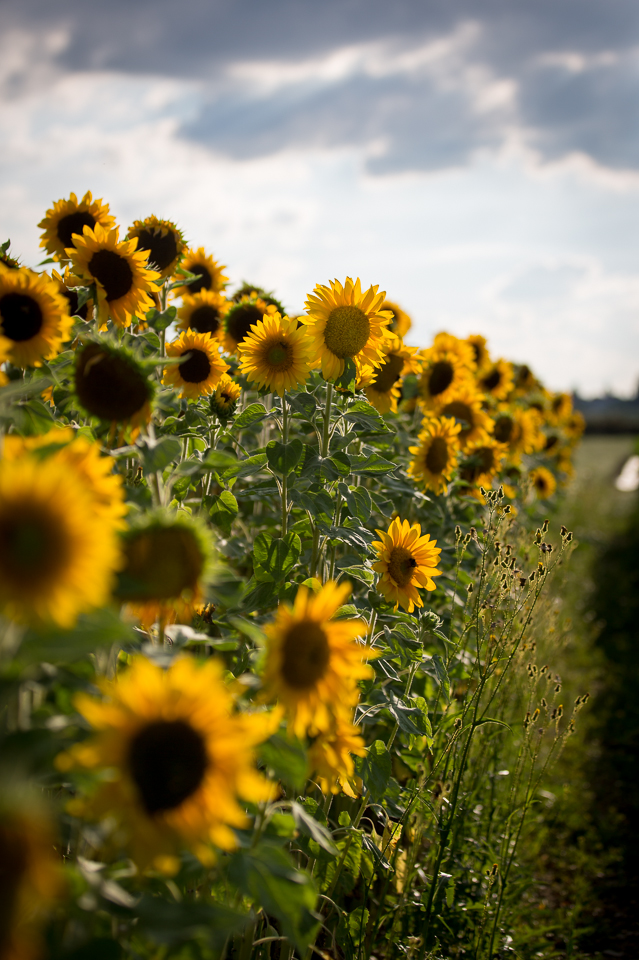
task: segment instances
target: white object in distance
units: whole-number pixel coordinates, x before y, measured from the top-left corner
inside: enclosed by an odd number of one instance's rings
[[[639,489],[639,455],[632,455],[625,463],[615,482],[616,489],[623,492],[633,492]]]

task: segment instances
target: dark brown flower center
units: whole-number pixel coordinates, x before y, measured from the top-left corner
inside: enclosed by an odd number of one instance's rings
[[[549,451],[556,447],[559,442],[559,436],[555,434],[551,434],[546,437],[544,448],[545,451]]]
[[[345,305],[331,309],[324,331],[324,339],[327,347],[333,354],[341,359],[356,356],[366,345],[370,336],[370,321],[365,312],[355,305]]]
[[[11,505],[11,511],[0,515],[0,576],[5,584],[15,584],[15,589],[24,592],[26,582],[34,592],[45,588],[55,576],[65,569],[69,560],[70,546],[68,532],[61,518],[40,503],[26,502]]]
[[[248,304],[241,304],[231,310],[227,316],[226,321],[226,328],[231,338],[238,344],[244,340],[247,335],[251,332],[251,326],[257,323],[263,319],[263,315],[259,308],[254,304],[246,303]]]
[[[165,233],[160,228],[144,228],[137,233],[138,243],[138,250],[148,251],[148,261],[149,265],[153,264],[161,271],[169,267],[178,255],[178,246],[176,237],[172,229]]]
[[[39,304],[32,296],[16,293],[7,293],[0,300],[0,318],[4,335],[15,342],[23,342],[29,340],[38,334],[43,324],[43,315]]]
[[[473,412],[471,407],[462,401],[452,401],[442,409],[442,415],[453,417],[462,423],[462,428],[459,434],[460,438],[465,438],[471,431],[475,425]]]
[[[211,362],[206,352],[196,348],[190,348],[180,355],[187,358],[179,364],[179,370],[181,378],[185,381],[191,383],[201,383],[207,379],[211,370]]]
[[[200,333],[208,333],[212,334],[216,333],[220,325],[220,315],[219,311],[216,307],[209,304],[205,304],[196,308],[191,314],[188,321],[190,327]]]
[[[484,389],[489,392],[494,391],[500,384],[502,380],[502,376],[498,367],[494,367],[487,376],[480,381]]]
[[[151,396],[151,387],[146,377],[126,357],[102,349],[99,344],[90,343],[78,355],[76,361],[75,382],[76,394],[82,406],[88,413],[101,419],[112,421],[126,421],[142,409]]]
[[[397,585],[402,588],[406,587],[412,582],[413,575],[417,566],[417,562],[409,550],[402,546],[394,546],[391,551],[390,558],[388,562],[388,572]]]
[[[115,251],[103,249],[97,251],[92,257],[88,265],[89,270],[92,275],[105,289],[107,302],[112,302],[125,296],[131,289],[133,285],[133,273],[127,260]]]
[[[124,541],[124,549],[126,566],[119,576],[117,594],[119,598],[135,602],[150,600],[167,600],[181,597],[184,592],[195,593],[204,564],[204,558],[195,534],[183,526],[169,526],[137,531]]]
[[[133,738],[130,744],[128,756],[128,766],[130,774],[138,789],[143,806],[150,816],[176,808],[195,793],[202,784],[209,763],[205,742],[201,734],[185,721],[175,720],[151,723],[141,729]]]
[[[448,361],[441,360],[434,363],[428,376],[428,391],[431,396],[437,396],[445,391],[453,381],[454,375],[454,370],[452,364]]]
[[[460,471],[461,478],[470,483],[475,483],[482,474],[492,471],[495,465],[495,460],[493,448],[489,447],[480,447],[472,451],[472,455]]]
[[[57,236],[65,248],[73,246],[73,234],[83,235],[83,228],[87,226],[93,229],[96,223],[95,218],[89,213],[85,211],[77,211],[61,218],[57,225]]]
[[[515,424],[513,418],[507,415],[500,415],[495,422],[494,433],[495,439],[502,443],[509,443],[512,438]]]
[[[404,359],[400,356],[395,354],[389,354],[381,367],[376,373],[375,377],[371,384],[374,389],[382,393],[390,391],[394,385],[400,378],[404,363]]]
[[[86,320],[88,311],[88,305],[86,302],[82,307],[78,308],[79,297],[77,292],[73,289],[65,289],[62,293],[65,298],[67,299],[69,307],[69,312],[71,316],[78,316],[85,320]]]
[[[326,633],[317,623],[311,620],[303,620],[291,626],[285,637],[282,653],[282,676],[287,684],[297,690],[308,690],[317,684],[325,674],[330,661],[330,649]]]
[[[434,474],[439,474],[443,472],[447,466],[449,457],[448,452],[448,444],[444,437],[437,436],[432,439],[425,458],[425,464],[428,470]]]
[[[205,289],[211,289],[212,285],[212,277],[207,267],[201,264],[196,264],[188,268],[190,272],[198,276],[200,279],[194,281],[188,285],[188,290],[190,294],[194,294],[200,292]]]

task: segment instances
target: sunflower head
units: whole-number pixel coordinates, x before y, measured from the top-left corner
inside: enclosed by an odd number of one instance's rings
[[[365,367],[382,367],[389,343],[394,338],[388,327],[392,319],[392,312],[382,309],[385,293],[378,291],[378,286],[372,286],[362,294],[360,279],[347,278],[343,285],[337,280],[330,282],[330,286],[318,285],[306,301],[308,315],[299,321],[306,326],[315,354],[320,359],[322,374],[328,381],[338,379],[344,372],[346,360],[353,360],[359,377]]]
[[[221,378],[214,392],[210,397],[210,405],[211,413],[217,417],[221,422],[225,422],[233,417],[241,391],[241,386],[225,373]]]
[[[51,209],[47,210],[45,217],[38,225],[43,231],[39,245],[58,260],[69,259],[68,249],[74,246],[77,238],[81,238],[85,227],[93,229],[97,226],[109,231],[115,226],[115,219],[109,212],[109,207],[100,200],[93,200],[91,192],[87,192],[82,199],[78,200],[75,194],[71,193],[69,198],[56,201]]]
[[[266,303],[262,298],[248,295],[231,307],[224,317],[223,334],[223,345],[226,352],[233,355],[237,350],[238,346],[251,332],[251,328],[267,316],[272,316],[278,313],[275,307]]]
[[[149,264],[158,271],[162,279],[172,274],[186,248],[186,244],[181,231],[171,220],[161,220],[153,215],[142,220],[135,220],[127,233],[127,239],[137,238],[137,249],[147,254]]]
[[[555,493],[557,486],[557,482],[555,477],[550,470],[544,467],[538,467],[530,471],[529,476],[530,484],[538,499],[547,499]]]
[[[300,585],[293,605],[280,603],[275,621],[265,627],[267,643],[263,677],[266,697],[279,700],[286,713],[291,731],[300,737],[333,730],[337,719],[346,711],[350,714],[358,699],[357,681],[371,675],[371,668],[363,662],[372,651],[355,641],[366,633],[366,623],[361,620],[334,619],[336,613],[350,593],[350,585],[330,581],[314,594]]]
[[[272,292],[267,291],[262,287],[243,282],[241,286],[235,291],[231,299],[235,303],[240,303],[246,298],[252,299],[259,298],[265,302],[269,306],[273,306],[278,313],[282,316],[286,315],[286,311],[281,302],[273,296]]]
[[[344,792],[347,796],[357,797],[353,756],[364,756],[366,752],[360,729],[347,720],[339,718],[333,730],[318,735],[313,741],[308,751],[309,761],[312,772],[310,779],[316,781],[324,794]]]
[[[377,368],[368,368],[358,383],[359,387],[363,388],[366,395],[372,405],[381,413],[396,412],[402,392],[402,378],[408,374],[417,373],[420,365],[417,356],[417,348],[405,346],[399,338],[388,344],[383,364]]]
[[[499,359],[487,368],[478,378],[478,384],[480,388],[488,396],[494,400],[501,401],[505,400],[511,393],[513,389],[513,368],[512,364],[505,360]]]
[[[529,366],[525,365],[514,365],[514,390],[517,396],[524,396],[538,390],[540,386],[539,382]]]
[[[206,254],[205,248],[201,247],[196,250],[188,249],[181,262],[180,267],[190,273],[194,274],[199,278],[189,283],[184,283],[174,289],[175,296],[193,295],[204,290],[211,290],[215,292],[222,292],[228,282],[228,278],[224,272],[226,267],[218,262],[211,256]],[[185,279],[178,271],[174,278],[176,282]]]
[[[387,601],[393,603],[396,609],[400,605],[410,613],[417,607],[423,606],[423,601],[417,589],[424,588],[430,591],[435,589],[434,577],[441,575],[441,571],[436,569],[441,551],[427,533],[422,536],[420,523],[411,525],[407,520],[401,521],[397,518],[391,522],[387,532],[376,530],[381,540],[373,542],[372,546],[377,552],[377,562],[372,566],[380,575],[378,580],[377,589]]]
[[[312,346],[309,342],[305,327],[299,326],[296,320],[281,316],[276,312],[267,314],[253,326],[248,334],[238,345],[238,356],[240,360],[240,372],[245,373],[249,381],[270,392],[276,392],[283,397],[285,392],[302,388],[310,376],[314,361]]]
[[[487,346],[487,342],[486,338],[478,334],[468,336],[465,342],[470,345],[473,351],[474,361],[478,371],[482,371],[490,365],[490,355]]]
[[[190,330],[182,332],[179,338],[166,346],[167,357],[180,358],[180,362],[164,368],[162,383],[180,388],[180,396],[195,400],[202,396],[210,395],[216,388],[222,376],[229,369],[228,364],[219,355],[219,341],[207,333],[203,334]]]
[[[418,438],[418,446],[410,447],[409,451],[414,455],[408,469],[408,474],[424,489],[429,489],[438,494],[445,492],[448,480],[450,481],[457,466],[460,446],[459,437],[461,426],[453,418],[443,417],[426,419]]]
[[[490,437],[488,440],[476,442],[468,446],[465,452],[465,458],[460,468],[460,477],[466,485],[465,492],[473,496],[479,496],[479,487],[490,488],[501,466],[502,462],[508,451],[507,446]]]
[[[61,295],[55,282],[45,275],[39,275],[25,268],[13,269],[0,265],[0,336],[11,343],[7,356],[15,366],[24,367],[41,366],[43,360],[50,359],[60,352],[62,345],[70,336],[73,323],[66,300]]]
[[[230,303],[221,294],[211,290],[203,290],[195,295],[184,295],[182,305],[178,310],[179,328],[185,330],[190,329],[198,333],[210,335],[221,342],[223,331],[224,318],[230,307]]]
[[[446,402],[436,407],[439,415],[453,418],[460,424],[459,442],[463,450],[474,443],[488,438],[493,426],[493,422],[490,416],[483,408],[482,400],[483,396],[469,380],[449,394]]]
[[[20,269],[22,265],[20,263],[18,258],[13,257],[8,253],[11,245],[10,240],[8,240],[1,244],[0,245],[0,264],[10,269]]]
[[[154,393],[153,384],[140,364],[127,349],[109,345],[105,340],[88,342],[77,351],[75,363],[75,393],[80,406],[89,414],[107,422],[130,423],[135,429],[150,419],[150,406]]]
[[[530,454],[538,451],[542,448],[544,440],[541,430],[542,419],[538,411],[504,403],[499,405],[494,417],[493,437],[499,442],[505,444],[509,449],[512,461],[519,461],[521,454]]]
[[[457,349],[451,349],[450,343],[439,344],[421,352],[422,371],[419,381],[421,403],[428,409],[436,408],[440,410],[451,400],[460,389],[466,388],[471,384],[472,372],[465,358],[461,356]]]
[[[396,336],[400,338],[404,338],[412,326],[412,321],[409,315],[399,307],[396,303],[386,300],[381,304],[381,310],[390,312],[392,316],[388,329]]]
[[[77,279],[70,276],[68,265],[64,269],[64,274],[60,275],[56,270],[52,270],[52,279],[55,283],[59,292],[66,301],[69,314],[73,317],[78,317],[86,321],[91,319],[93,314],[93,304],[92,300],[87,300],[79,307],[80,298],[76,287],[78,283]]]

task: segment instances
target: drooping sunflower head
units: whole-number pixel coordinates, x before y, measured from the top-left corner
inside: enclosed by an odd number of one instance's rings
[[[540,385],[529,365],[514,365],[514,390],[517,396],[524,396],[539,389]]]
[[[335,380],[343,374],[346,360],[354,361],[359,377],[363,367],[382,367],[389,340],[394,338],[388,327],[392,317],[391,312],[381,308],[386,294],[379,291],[377,285],[362,293],[360,280],[347,279],[343,285],[337,280],[330,282],[330,286],[318,285],[306,301],[308,315],[301,318],[301,323],[305,325],[316,356],[320,359],[322,374],[327,380]]]
[[[412,321],[409,315],[399,307],[396,303],[386,300],[381,304],[381,310],[390,312],[392,316],[388,329],[396,336],[400,338],[404,338],[412,326]]]
[[[223,332],[223,345],[226,352],[232,354],[236,353],[239,344],[251,333],[251,328],[267,316],[273,316],[278,312],[274,306],[266,303],[262,298],[253,296],[246,296],[231,307],[224,317]]]
[[[383,364],[377,368],[369,368],[358,384],[364,391],[371,404],[381,413],[396,412],[401,394],[401,388],[402,378],[410,373],[417,373],[420,367],[417,357],[418,348],[406,346],[398,339],[388,344]]]
[[[211,290],[215,292],[222,292],[230,279],[224,274],[226,267],[218,262],[211,256],[207,254],[204,248],[200,247],[196,250],[188,249],[179,266],[184,270],[196,275],[198,279],[175,288],[174,292],[176,296],[193,295],[204,290]],[[182,275],[178,273],[174,276],[176,281],[184,279]]]
[[[555,493],[557,486],[557,482],[555,477],[551,471],[544,467],[538,467],[530,471],[529,476],[529,481],[538,499],[547,499]]]
[[[313,349],[304,326],[298,326],[296,320],[281,316],[278,312],[266,315],[254,325],[249,333],[238,345],[238,356],[240,360],[240,371],[246,375],[249,381],[270,392],[276,392],[283,397],[285,392],[302,388],[310,376],[314,361]]]
[[[225,373],[220,379],[214,392],[210,397],[210,405],[211,413],[215,415],[221,422],[225,422],[231,418],[234,414],[238,399],[241,393],[241,386]]]
[[[488,413],[483,409],[482,402],[483,397],[471,381],[467,381],[452,392],[448,394],[447,402],[436,406],[439,415],[453,418],[460,424],[459,442],[463,450],[473,443],[487,439],[492,430],[493,422]]]
[[[97,225],[93,231],[86,226],[82,237],[76,237],[74,247],[67,249],[74,274],[95,285],[97,296],[97,311],[100,322],[105,324],[109,316],[120,329],[129,326],[136,316],[140,321],[154,305],[151,295],[158,292],[156,281],[160,275],[147,267],[147,252],[137,250],[137,239],[119,241],[117,228],[109,230]]]
[[[99,342],[89,341],[77,351],[75,363],[75,393],[80,406],[89,414],[107,422],[130,423],[134,429],[139,429],[140,425],[150,419],[150,406],[154,393],[154,386],[142,366],[127,349],[112,346],[104,339]]]
[[[118,825],[117,833],[142,869],[151,865],[168,874],[180,868],[177,856],[183,847],[190,848],[206,865],[212,862],[211,842],[221,849],[229,850],[237,845],[234,829],[246,826],[247,818],[240,799],[256,803],[271,798],[274,790],[255,770],[255,746],[272,733],[272,723],[267,714],[246,715],[236,712],[234,701],[223,679],[223,665],[212,659],[200,665],[186,655],[173,661],[167,671],[138,655],[116,680],[100,682],[104,700],[81,694],[75,701],[79,711],[96,731],[94,737],[57,757],[57,766],[64,771],[76,766],[113,770],[109,783],[102,782],[94,796],[78,804],[79,811],[92,818],[112,818]]]
[[[25,268],[13,269],[0,265],[0,335],[11,343],[7,356],[16,367],[37,367],[60,352],[62,345],[70,336],[73,323],[66,300],[60,295],[56,283],[44,274],[39,275]]]
[[[129,229],[127,239],[137,238],[137,249],[147,254],[149,266],[158,271],[162,280],[172,274],[186,248],[186,243],[180,230],[172,221],[158,219],[154,215],[141,220],[136,220]]]
[[[274,297],[273,292],[270,292],[259,286],[243,282],[241,286],[235,291],[231,299],[235,303],[240,303],[246,298],[252,299],[259,298],[265,302],[268,306],[272,306],[282,316],[286,316],[286,310],[280,301]]]
[[[479,487],[490,488],[501,466],[502,462],[508,451],[508,447],[492,438],[469,445],[465,452],[465,458],[460,468],[460,477],[467,486],[464,492],[472,496],[479,496]]]
[[[372,670],[364,661],[372,652],[354,639],[365,635],[367,627],[363,620],[332,619],[350,593],[350,585],[329,581],[315,595],[300,585],[293,605],[280,603],[275,621],[264,628],[267,640],[263,679],[266,697],[278,700],[285,710],[290,730],[297,736],[316,735],[333,729],[337,719],[345,710],[350,715],[359,695],[357,685],[359,680],[371,676]]]
[[[512,393],[514,376],[513,365],[509,362],[503,359],[499,359],[481,373],[478,378],[478,386],[483,390],[486,395],[497,401],[505,400]]]
[[[64,274],[60,275],[56,270],[52,270],[52,279],[55,283],[59,292],[67,302],[69,314],[73,317],[78,317],[86,321],[91,319],[93,314],[93,303],[91,299],[87,300],[80,306],[80,300],[77,288],[78,280],[70,275],[68,265],[64,269]]]
[[[55,202],[38,226],[43,230],[40,246],[58,260],[69,259],[68,249],[75,245],[76,239],[81,238],[85,227],[93,230],[97,225],[109,232],[115,225],[115,219],[109,212],[109,207],[100,200],[93,200],[91,192],[87,192],[82,199],[78,200],[75,194],[71,193],[69,199],[62,199]]]
[[[55,452],[43,459],[27,452],[20,456],[3,458],[0,462],[0,606],[7,617],[24,622],[52,622],[65,627],[72,625],[80,612],[102,605],[108,600],[115,572],[121,564],[121,553],[117,535],[120,524],[118,518],[96,508],[96,497],[80,471],[63,455]]]
[[[10,240],[8,240],[1,244],[0,245],[0,264],[1,264],[10,269],[20,269],[22,265],[18,259],[10,255],[9,250],[11,245]]]
[[[356,783],[353,756],[364,756],[366,752],[360,729],[349,720],[339,718],[333,730],[320,734],[314,738],[308,753],[311,775],[310,779],[316,781],[324,794],[344,792],[347,796],[355,797],[359,794],[355,791]]]
[[[391,523],[387,532],[377,529],[380,540],[373,542],[372,546],[377,552],[377,561],[372,567],[380,574],[376,588],[396,609],[400,605],[410,613],[416,608],[424,605],[418,590],[423,589],[431,591],[435,589],[434,577],[441,575],[442,571],[437,570],[441,548],[436,547],[437,541],[431,540],[429,533],[422,536],[420,524],[409,524],[408,520],[401,521],[397,516]]]
[[[418,438],[418,445],[408,448],[413,455],[413,459],[408,468],[408,473],[422,489],[431,490],[437,494],[444,493],[457,465],[460,446],[459,441],[460,426],[452,417],[426,419]]]
[[[210,395],[216,388],[222,376],[229,369],[228,364],[219,355],[219,341],[207,333],[203,334],[190,330],[182,332],[179,338],[166,346],[167,357],[180,358],[180,362],[164,368],[162,383],[180,388],[180,396],[195,400],[201,396]]]
[[[440,410],[452,399],[459,390],[468,388],[472,381],[472,370],[460,355],[458,351],[450,349],[446,345],[429,348],[421,352],[422,371],[419,381],[420,397],[421,403],[428,409],[435,409]]]
[[[178,310],[177,314],[179,322],[178,327],[185,330],[190,329],[198,333],[207,334],[221,342],[224,328],[224,318],[231,305],[221,294],[211,290],[203,290],[195,295],[184,295],[182,305]]]

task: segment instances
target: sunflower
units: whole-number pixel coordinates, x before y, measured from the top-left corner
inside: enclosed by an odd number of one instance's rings
[[[419,380],[420,400],[427,409],[435,408],[439,411],[449,402],[453,400],[458,391],[472,384],[472,369],[467,362],[468,352],[462,356],[454,344],[440,341],[440,345],[435,345],[421,352],[422,372]]]
[[[547,499],[553,495],[557,487],[557,481],[551,471],[544,467],[538,467],[530,471],[529,476],[530,483],[538,499]]]
[[[505,400],[511,393],[513,389],[514,376],[513,365],[509,362],[500,358],[478,376],[478,384],[481,390],[493,399],[498,401]]]
[[[282,398],[285,392],[302,388],[306,383],[312,371],[314,358],[305,327],[298,325],[296,320],[281,316],[277,313],[269,314],[252,327],[250,333],[238,344],[239,371],[247,376],[249,381],[270,392],[277,392]]]
[[[466,457],[460,468],[460,477],[468,486],[466,492],[473,496],[478,496],[479,487],[490,488],[493,480],[500,468],[502,462],[508,451],[506,444],[500,443],[492,438],[482,441],[478,441],[468,446],[465,452]]]
[[[541,431],[542,418],[537,410],[501,404],[494,415],[493,435],[496,440],[507,445],[513,462],[519,462],[521,454],[530,454],[538,451],[543,447],[544,437]]]
[[[478,371],[483,371],[486,367],[490,365],[490,355],[487,346],[486,338],[478,334],[468,336],[465,342],[469,344],[473,350],[475,364]]]
[[[315,595],[300,585],[293,605],[280,603],[275,621],[263,628],[268,640],[263,678],[266,697],[279,700],[286,712],[290,731],[301,738],[308,734],[313,736],[334,730],[336,717],[355,706],[358,699],[357,681],[372,676],[372,670],[364,661],[373,651],[355,641],[366,634],[367,626],[363,620],[332,619],[351,592],[350,584],[329,581]]]
[[[141,656],[134,656],[129,669],[115,680],[99,680],[104,700],[83,694],[76,697],[76,707],[97,733],[57,758],[58,769],[67,770],[75,766],[110,771],[109,779],[101,782],[94,796],[72,802],[72,812],[89,817],[114,819],[117,825],[113,842],[122,848],[130,847],[136,862],[143,869],[152,866],[167,874],[177,872],[179,851],[187,846],[206,864],[213,862],[212,844],[226,851],[238,846],[234,829],[248,826],[248,818],[239,800],[257,803],[272,798],[274,788],[255,769],[255,746],[273,733],[270,715],[236,713],[233,697],[223,679],[223,664],[211,659],[199,666],[192,657],[178,657],[166,671]]]
[[[137,239],[118,241],[119,232],[117,228],[109,230],[97,225],[93,231],[87,226],[82,237],[77,237],[74,247],[66,248],[72,263],[72,268],[76,275],[90,283],[95,283],[97,295],[97,316],[101,324],[106,322],[109,316],[119,328],[130,326],[134,317],[142,318],[154,305],[151,295],[158,291],[156,282],[160,274],[147,268],[147,252],[137,250]]]
[[[584,432],[586,425],[585,419],[583,415],[580,411],[573,411],[561,425],[564,433],[572,445],[579,439]]]
[[[206,253],[204,248],[200,247],[196,250],[188,249],[180,264],[181,268],[200,277],[191,283],[184,283],[174,289],[175,296],[192,295],[208,289],[217,292],[222,291],[228,282],[228,277],[224,274],[225,266],[219,263]],[[179,273],[174,276],[176,282],[184,279]]]
[[[461,363],[471,371],[476,371],[475,351],[472,345],[467,341],[445,332],[439,332],[433,339],[432,349],[439,351],[447,351],[457,355]]]
[[[309,763],[312,771],[311,780],[315,780],[324,794],[342,792],[353,798],[358,795],[355,791],[355,773],[353,756],[365,756],[366,751],[359,727],[355,726],[349,721],[339,718],[333,730],[319,734],[313,741],[308,751]]]
[[[108,232],[115,226],[115,219],[109,212],[109,207],[100,200],[93,201],[91,192],[87,192],[80,202],[72,192],[68,200],[61,199],[55,202],[53,207],[47,211],[45,217],[38,225],[43,231],[40,246],[58,260],[68,259],[68,248],[75,246],[74,235],[82,238],[84,227],[92,229],[99,226]]]
[[[192,330],[181,332],[180,338],[166,346],[167,357],[186,357],[179,363],[165,367],[162,382],[166,385],[171,385],[181,389],[180,396],[196,400],[201,396],[213,393],[223,374],[229,369],[228,365],[220,356],[218,352],[219,343],[208,334],[198,333]]]
[[[447,487],[447,481],[451,480],[458,463],[460,424],[456,424],[453,418],[443,417],[424,420],[423,428],[418,437],[419,446],[409,447],[409,452],[415,456],[408,468],[408,473],[422,488],[431,490],[437,494],[444,493]]]
[[[231,418],[234,414],[238,399],[241,393],[241,386],[225,373],[219,381],[214,393],[211,396],[209,402],[211,411],[222,423]]]
[[[531,369],[526,365],[514,365],[514,392],[516,396],[524,396],[540,388],[539,382],[534,375]]]
[[[158,270],[161,280],[172,274],[186,247],[182,233],[172,221],[160,220],[153,215],[143,220],[136,220],[129,229],[127,239],[137,238],[137,251],[144,251],[148,257],[148,263]]]
[[[235,303],[239,303],[248,297],[250,299],[259,298],[265,302],[268,306],[273,306],[278,313],[282,316],[287,315],[285,308],[279,300],[274,297],[272,292],[268,292],[262,287],[244,282],[233,294],[231,299]]]
[[[318,285],[306,301],[308,316],[301,318],[301,323],[307,326],[315,354],[320,359],[322,374],[327,380],[335,380],[344,373],[346,359],[353,359],[359,377],[364,367],[382,367],[389,342],[395,340],[387,327],[392,317],[390,311],[381,310],[385,292],[378,293],[378,285],[372,286],[363,294],[359,277],[354,284],[351,278],[346,278],[344,286],[335,279],[330,286]]]
[[[207,333],[221,342],[223,327],[223,320],[231,305],[222,295],[210,290],[204,290],[194,295],[184,295],[182,305],[178,310],[179,328],[186,330],[191,329],[202,334]]]
[[[420,366],[417,357],[418,348],[405,346],[399,338],[389,345],[382,366],[376,369],[366,368],[363,376],[357,385],[363,389],[370,403],[382,414],[390,412],[396,412],[401,395],[401,379],[409,373],[418,373]]]
[[[64,342],[69,339],[73,324],[66,301],[59,293],[55,282],[45,275],[39,275],[26,268],[13,269],[0,265],[0,335],[12,342],[7,358],[17,367],[41,366],[43,360],[50,359],[59,353]]]
[[[131,612],[139,617],[145,628],[157,621],[170,622],[190,622],[197,606],[201,603],[203,585],[211,579],[214,570],[210,535],[205,527],[185,512],[175,513],[146,513],[130,526],[123,536],[124,563],[114,592],[117,599],[132,604]]]
[[[88,300],[80,307],[78,306],[79,302],[79,296],[77,290],[73,288],[78,283],[77,279],[71,277],[67,266],[63,275],[52,269],[52,279],[56,285],[59,293],[64,297],[67,302],[69,314],[73,317],[79,317],[83,320],[87,321],[93,318],[93,300]]]
[[[110,422],[130,423],[135,430],[151,418],[151,402],[154,392],[153,385],[141,366],[129,351],[123,348],[115,348],[102,340],[98,342],[90,341],[77,351],[75,363],[75,394],[80,405],[88,414]]]
[[[239,344],[250,334],[253,326],[268,316],[273,316],[278,312],[274,306],[268,304],[261,297],[245,296],[242,300],[232,306],[229,311],[225,314],[223,324],[223,349],[230,354],[236,353]]]
[[[377,550],[378,560],[372,567],[380,574],[377,585],[377,589],[387,601],[395,604],[395,610],[400,605],[410,613],[417,607],[423,606],[423,602],[418,592],[417,587],[432,591],[436,586],[432,578],[441,575],[441,571],[436,569],[441,549],[436,547],[436,541],[430,539],[430,534],[422,535],[420,524],[410,525],[407,519],[401,522],[397,516],[391,523],[386,533],[377,529],[381,541],[374,541],[372,545]]]
[[[63,627],[72,626],[78,613],[100,606],[108,601],[115,572],[121,564],[121,554],[117,534],[118,523],[95,510],[95,497],[75,468],[60,455],[54,454],[43,460],[32,455],[1,459],[0,464],[0,607],[9,618],[30,622],[54,622]]]
[[[48,817],[30,796],[25,796],[15,790],[16,796],[5,796],[0,803],[0,894],[2,906],[0,926],[0,956],[5,960],[36,960],[42,955],[47,955],[39,928],[63,891],[64,882],[61,867],[61,859],[56,856],[54,849],[54,833]]]
[[[386,300],[382,304],[380,310],[391,312],[392,316],[388,329],[399,338],[403,338],[412,327],[412,321],[409,315],[399,307],[396,303]]]
[[[439,416],[453,417],[460,425],[459,442],[463,451],[471,444],[488,438],[493,428],[493,421],[489,414],[483,409],[482,403],[483,397],[471,381],[467,381],[451,394],[445,404],[437,405],[436,409]]]

